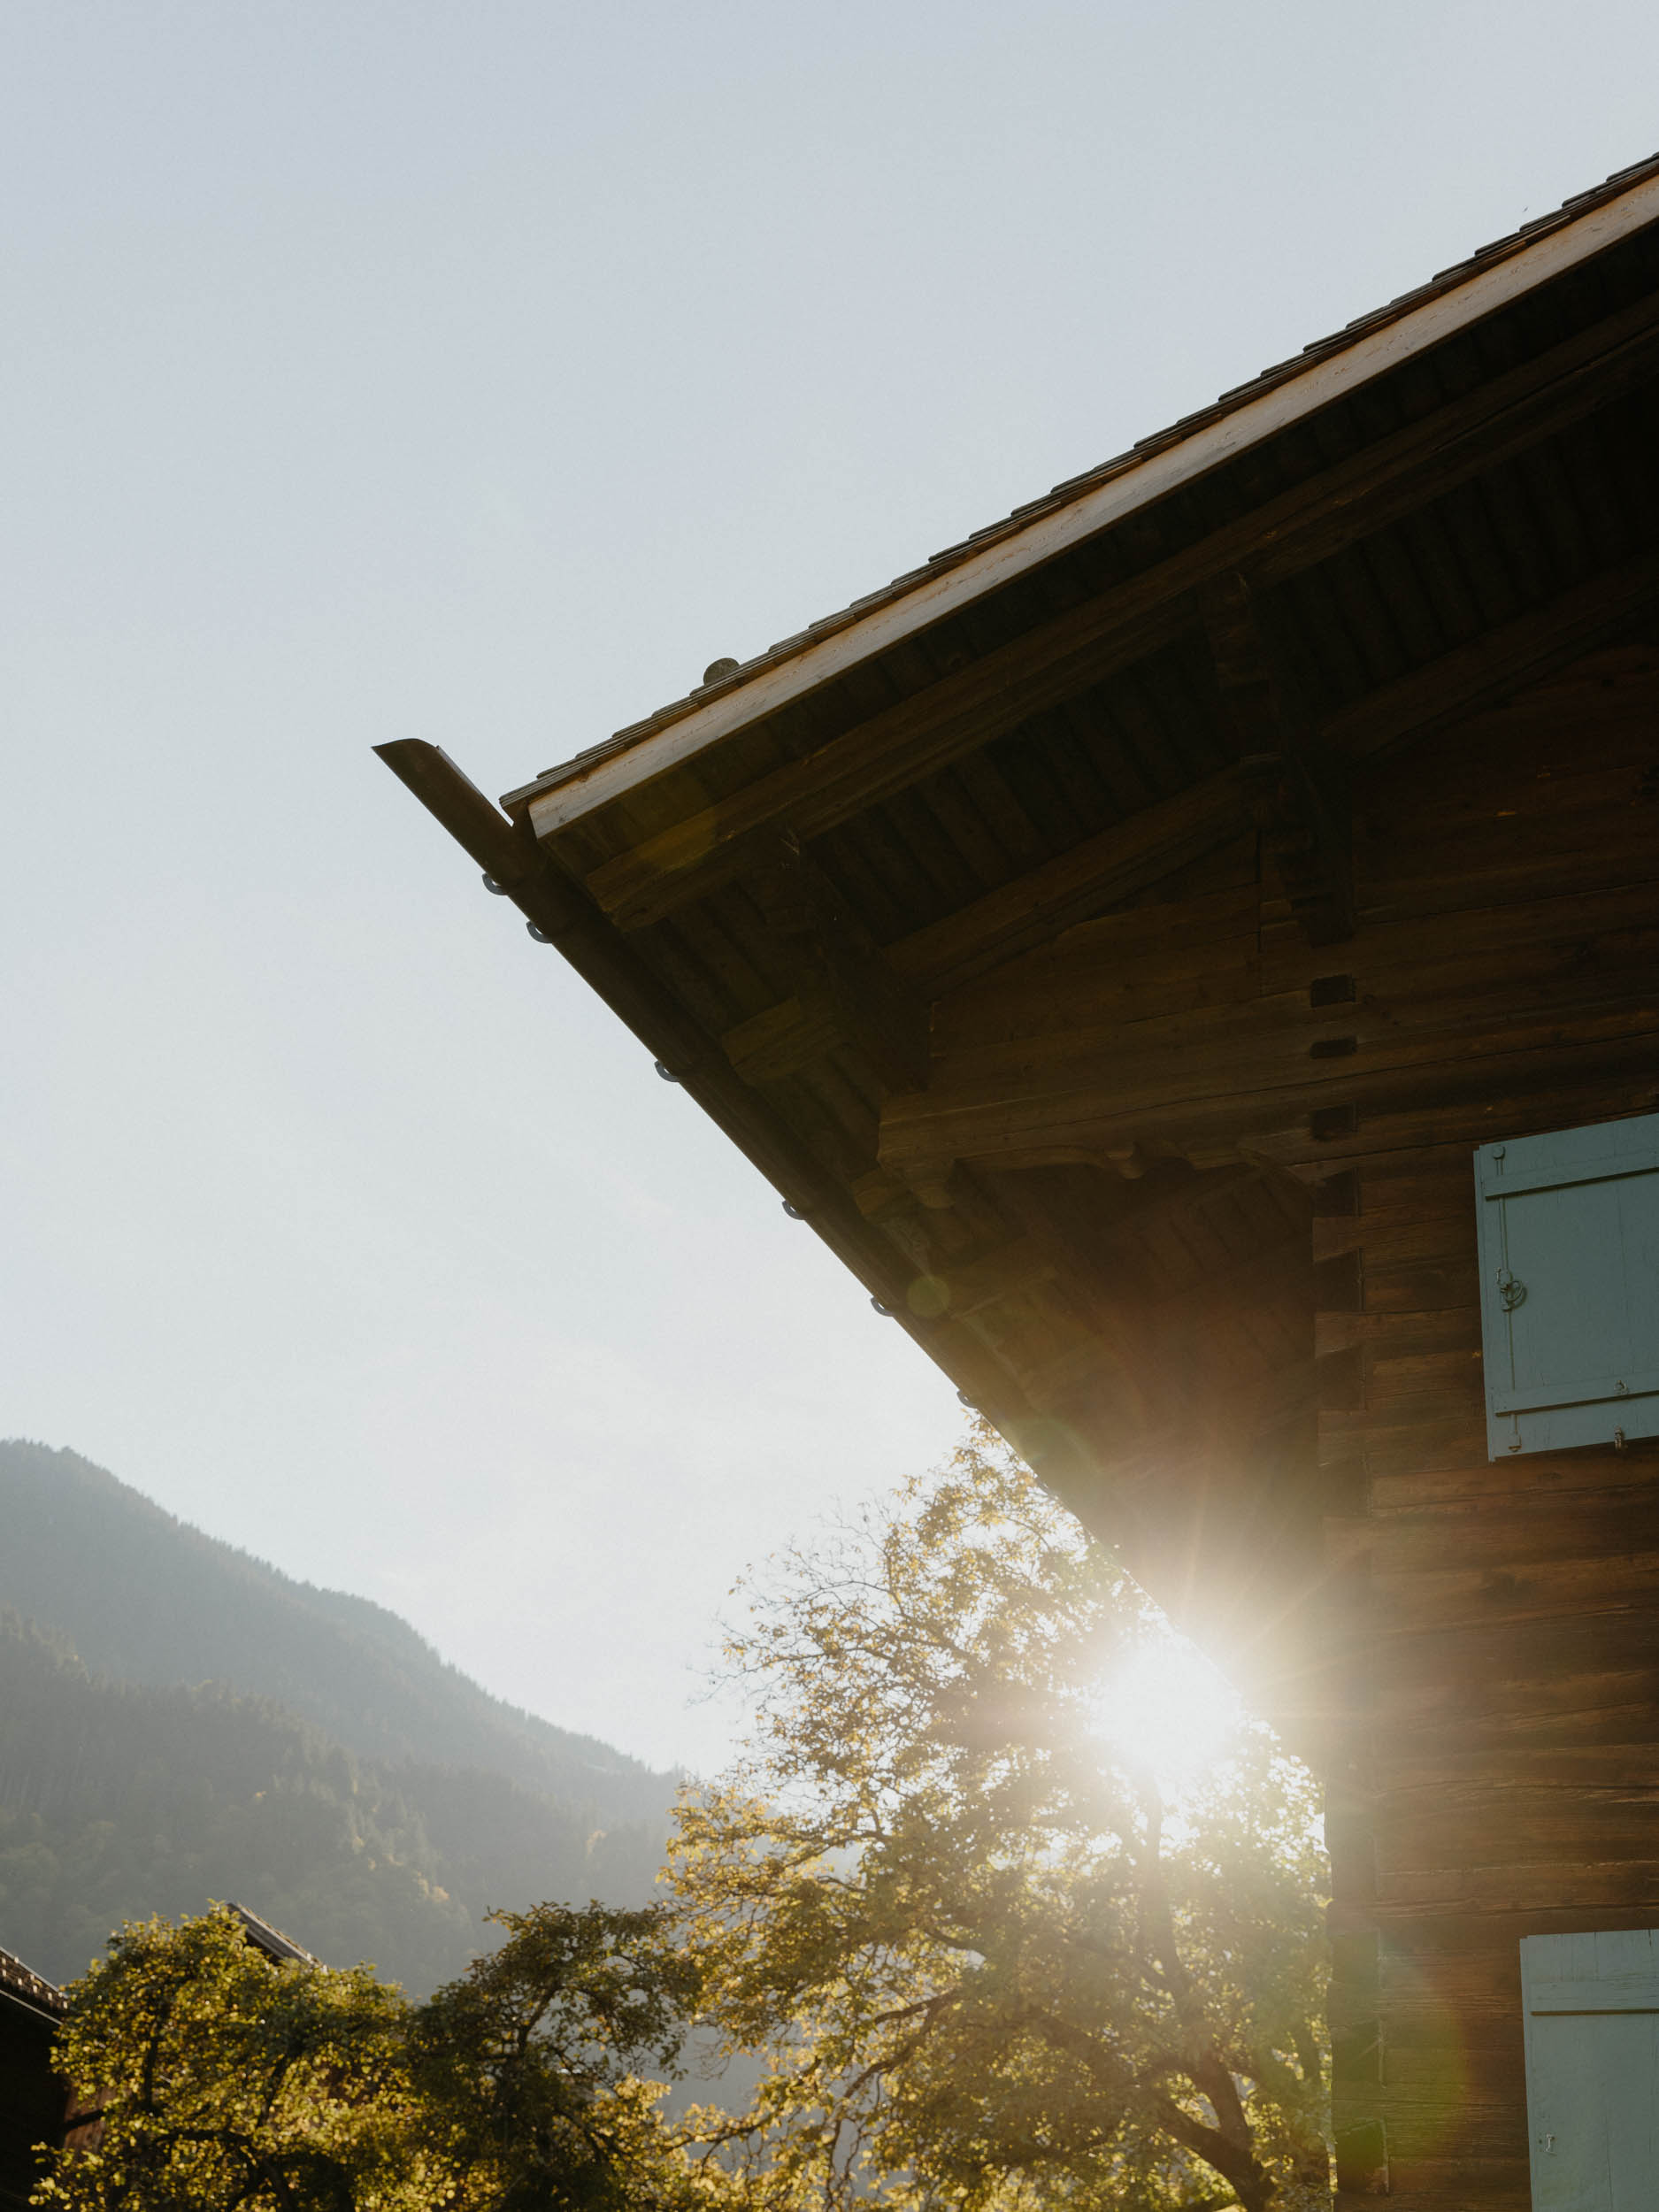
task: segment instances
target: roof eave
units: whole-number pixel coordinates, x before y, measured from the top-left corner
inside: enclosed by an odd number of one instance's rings
[[[1525,293],[1579,265],[1659,219],[1659,164],[1647,163],[1626,187],[1613,183],[1477,257],[1455,283],[1440,280],[1357,322],[1300,360],[1282,365],[1087,478],[1074,496],[1022,520],[1016,516],[969,541],[950,556],[803,634],[802,639],[652,719],[636,736],[630,732],[503,796],[502,806],[543,838],[595,811],[1036,567],[1471,326]]]

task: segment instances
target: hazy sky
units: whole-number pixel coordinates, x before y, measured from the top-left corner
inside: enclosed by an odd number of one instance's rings
[[[727,1719],[687,1701],[731,1578],[825,1509],[937,1458],[957,1431],[955,1395],[552,953],[540,949],[368,749],[396,734],[437,740],[493,795],[687,690],[717,655],[748,656],[1653,150],[1659,138],[1659,8],[1633,0],[1043,5],[1037,0],[703,0],[703,4],[5,0],[0,8],[4,836],[0,869],[0,1431],[74,1446],[186,1517],[302,1576],[382,1599],[495,1690],[659,1762],[717,1758]]]

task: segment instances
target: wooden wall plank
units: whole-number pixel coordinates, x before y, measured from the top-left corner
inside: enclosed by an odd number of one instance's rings
[[[1492,1094],[1450,1111],[1370,1111],[1375,1091],[1356,1068],[1358,1111],[1324,1163],[1302,1137],[1277,1148],[1317,1181],[1312,1248],[1325,1272],[1350,1269],[1358,1310],[1321,1311],[1315,1351],[1348,1392],[1319,1414],[1321,1463],[1363,1483],[1363,1515],[1343,1522],[1342,1554],[1359,1578],[1345,1666],[1363,1686],[1348,1727],[1354,1809],[1331,1826],[1342,1911],[1380,1931],[1373,2043],[1339,2038],[1338,2109],[1356,2142],[1372,2139],[1392,2201],[1448,2208],[1528,2204],[1517,1958],[1520,1936],[1578,1927],[1659,1924],[1659,1450],[1534,1455],[1495,1464],[1486,1456],[1471,1153],[1477,1141],[1647,1108],[1642,1071],[1627,1068],[1596,1083],[1543,1085],[1529,1104]],[[1502,995],[1529,974],[1593,977],[1606,953],[1636,995],[1659,991],[1659,877],[1643,855],[1659,838],[1630,776],[1651,740],[1622,710],[1601,751],[1594,723],[1538,719],[1528,756],[1426,833],[1421,811],[1442,804],[1439,777],[1412,793],[1403,764],[1388,771],[1400,826],[1360,841],[1361,884],[1386,883],[1347,953],[1359,1034],[1383,976],[1404,1024],[1463,989]],[[1262,933],[1263,991],[1308,986],[1322,956],[1269,926]],[[1572,746],[1588,764],[1564,794],[1536,772],[1539,753]],[[1494,803],[1509,808],[1524,766],[1533,781],[1500,826]],[[1640,681],[1647,712],[1659,713],[1650,660]],[[1631,824],[1609,822],[1622,791]]]

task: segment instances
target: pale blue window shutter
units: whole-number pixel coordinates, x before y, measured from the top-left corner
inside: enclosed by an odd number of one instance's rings
[[[1533,2212],[1653,2212],[1659,2204],[1659,1946],[1652,1931],[1532,1937],[1520,1942]]]
[[[1659,1114],[1483,1146],[1476,1155],[1485,1376],[1490,1455],[1554,1449],[1659,1433]]]

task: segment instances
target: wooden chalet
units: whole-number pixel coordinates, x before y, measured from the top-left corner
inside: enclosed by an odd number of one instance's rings
[[[864,1286],[1181,1622],[1218,1652],[1326,1778],[1333,1881],[1332,2016],[1340,2200],[1476,2212],[1540,2208],[1659,2205],[1659,2166],[1629,2194],[1562,2193],[1573,2159],[1627,2177],[1619,2111],[1590,2087],[1640,2042],[1653,2108],[1659,1975],[1640,1964],[1659,1919],[1659,159],[1620,175],[894,582],[492,804],[429,745],[380,749],[542,941],[560,949]]]

